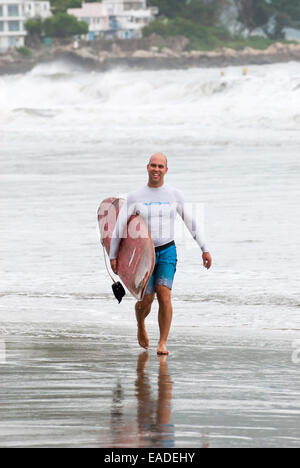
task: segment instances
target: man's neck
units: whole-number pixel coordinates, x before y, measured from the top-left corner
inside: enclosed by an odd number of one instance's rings
[[[159,185],[153,185],[148,181],[147,187],[148,186],[150,188],[159,188],[163,187],[164,183],[163,183]]]

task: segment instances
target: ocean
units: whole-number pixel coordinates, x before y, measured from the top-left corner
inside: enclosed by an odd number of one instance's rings
[[[57,62],[37,66],[26,74],[0,77],[0,274],[0,376],[0,447],[300,447],[300,384],[299,263],[300,253],[299,226],[300,64],[295,62],[258,66],[179,70],[144,71],[120,68],[100,73],[85,70],[69,63]],[[168,344],[170,357],[157,359],[156,346],[158,338],[157,303],[147,321],[151,346],[148,354],[137,345],[133,298],[128,293],[120,305],[114,300],[100,245],[96,214],[100,201],[109,196],[123,196],[147,182],[146,165],[150,155],[158,151],[167,154],[169,169],[166,182],[183,191],[188,202],[201,207],[206,240],[213,259],[213,266],[208,272],[202,267],[201,251],[179,220],[176,225],[177,233],[178,264],[173,290],[174,317]]]

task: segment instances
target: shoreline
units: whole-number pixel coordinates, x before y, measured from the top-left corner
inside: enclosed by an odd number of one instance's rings
[[[34,51],[32,57],[24,57],[17,53],[0,56],[0,75],[9,74],[20,74],[30,72],[36,65],[62,60],[92,71],[104,72],[115,67],[127,67],[139,70],[186,69],[194,68],[262,65],[278,63],[286,63],[290,61],[300,61],[300,44],[287,44],[277,43],[264,50],[256,50],[249,47],[239,51],[224,48],[212,51],[186,51],[168,47],[160,49],[155,45],[148,49],[123,50],[119,44],[113,43],[109,45],[111,50],[106,50],[102,47],[98,49],[96,47],[80,46],[76,49],[71,44]]]

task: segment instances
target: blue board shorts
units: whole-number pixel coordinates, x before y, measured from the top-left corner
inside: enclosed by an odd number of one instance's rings
[[[159,247],[155,249],[156,260],[154,269],[147,286],[145,293],[145,295],[155,293],[157,285],[163,285],[167,287],[171,290],[176,269],[177,259],[177,253],[175,243],[171,241],[171,243]]]

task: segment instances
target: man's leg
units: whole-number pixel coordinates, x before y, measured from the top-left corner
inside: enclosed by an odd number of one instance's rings
[[[143,300],[136,303],[135,307],[136,315],[138,330],[137,335],[138,341],[141,347],[148,349],[149,347],[149,339],[146,331],[145,324],[145,318],[150,314],[151,308],[155,295],[156,294],[152,293],[144,296]]]
[[[157,354],[161,355],[165,354],[169,354],[169,353],[166,347],[168,337],[171,325],[173,312],[172,308],[171,299],[171,290],[167,287],[163,285],[157,285],[156,287],[157,297],[159,304],[158,320],[159,324],[160,334],[160,338],[157,350]]]

